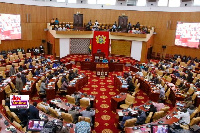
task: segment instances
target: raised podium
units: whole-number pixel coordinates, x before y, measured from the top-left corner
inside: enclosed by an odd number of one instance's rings
[[[109,72],[109,68],[108,64],[101,63],[97,63],[99,64],[96,64],[96,76],[108,76]]]

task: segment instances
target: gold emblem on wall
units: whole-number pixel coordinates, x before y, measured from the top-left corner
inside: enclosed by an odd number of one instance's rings
[[[100,44],[105,44],[106,40],[106,36],[102,35],[98,35],[97,37],[96,35],[96,42]]]

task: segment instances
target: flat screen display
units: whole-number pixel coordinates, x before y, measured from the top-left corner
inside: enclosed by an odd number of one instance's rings
[[[156,125],[151,125],[151,133],[169,133],[169,125],[165,124],[160,124]]]
[[[190,23],[182,22],[178,22],[177,25],[176,32],[175,41],[175,45],[180,46],[195,48],[198,48],[200,43],[200,23]]]
[[[43,130],[45,123],[44,121],[40,120],[29,120],[28,123],[27,127],[27,131],[33,131],[38,132],[42,130]]]
[[[0,39],[2,40],[6,40],[21,39],[21,20],[20,15],[8,14],[0,14]]]

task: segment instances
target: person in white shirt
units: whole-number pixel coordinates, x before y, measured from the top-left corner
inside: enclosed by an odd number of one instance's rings
[[[58,31],[62,31],[62,27],[60,26],[59,25]]]
[[[54,110],[58,113],[59,116],[61,116],[61,113],[59,108],[57,107],[56,106]]]
[[[97,20],[96,19],[94,26],[98,26],[99,24]]]
[[[66,29],[67,28],[63,27],[63,31],[66,31]]]
[[[139,70],[136,74],[140,76],[143,76],[142,70]]]
[[[173,116],[179,119],[179,123],[180,123],[184,125],[191,123],[190,122],[190,115],[188,111],[186,111],[188,110],[184,108],[180,113],[180,111],[176,112],[179,114]]]
[[[40,105],[46,109],[48,112],[50,107],[49,104],[47,103],[47,99],[45,98],[43,98],[43,102],[40,103]]]

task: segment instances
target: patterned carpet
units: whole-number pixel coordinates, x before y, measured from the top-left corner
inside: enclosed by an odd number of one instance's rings
[[[121,131],[117,128],[118,121],[116,118],[117,114],[111,111],[111,97],[116,95],[120,93],[119,90],[114,87],[114,75],[123,75],[123,72],[110,72],[108,77],[103,78],[99,77],[96,76],[96,72],[94,71],[84,70],[80,70],[80,66],[74,65],[73,64],[73,68],[78,68],[80,73],[85,73],[83,74],[88,75],[88,85],[84,86],[80,91],[87,94],[96,96],[96,107],[95,122],[94,129],[91,131],[94,133],[117,133]],[[141,90],[136,96],[136,102],[133,106],[138,106],[145,103],[148,99],[149,100],[145,93],[144,94]],[[124,58],[119,57],[121,61],[126,62],[131,62],[131,64],[134,64],[136,60]],[[73,58],[73,60],[79,59],[80,61],[80,57],[82,57],[81,61],[85,59],[83,58],[87,56],[80,56],[76,55],[69,58]],[[35,101],[39,102],[40,100],[38,96],[37,95],[32,98],[33,101]],[[62,101],[67,101],[66,98],[65,98],[58,95],[55,97],[59,97],[64,100]],[[129,71],[129,67],[124,67],[124,72]]]

